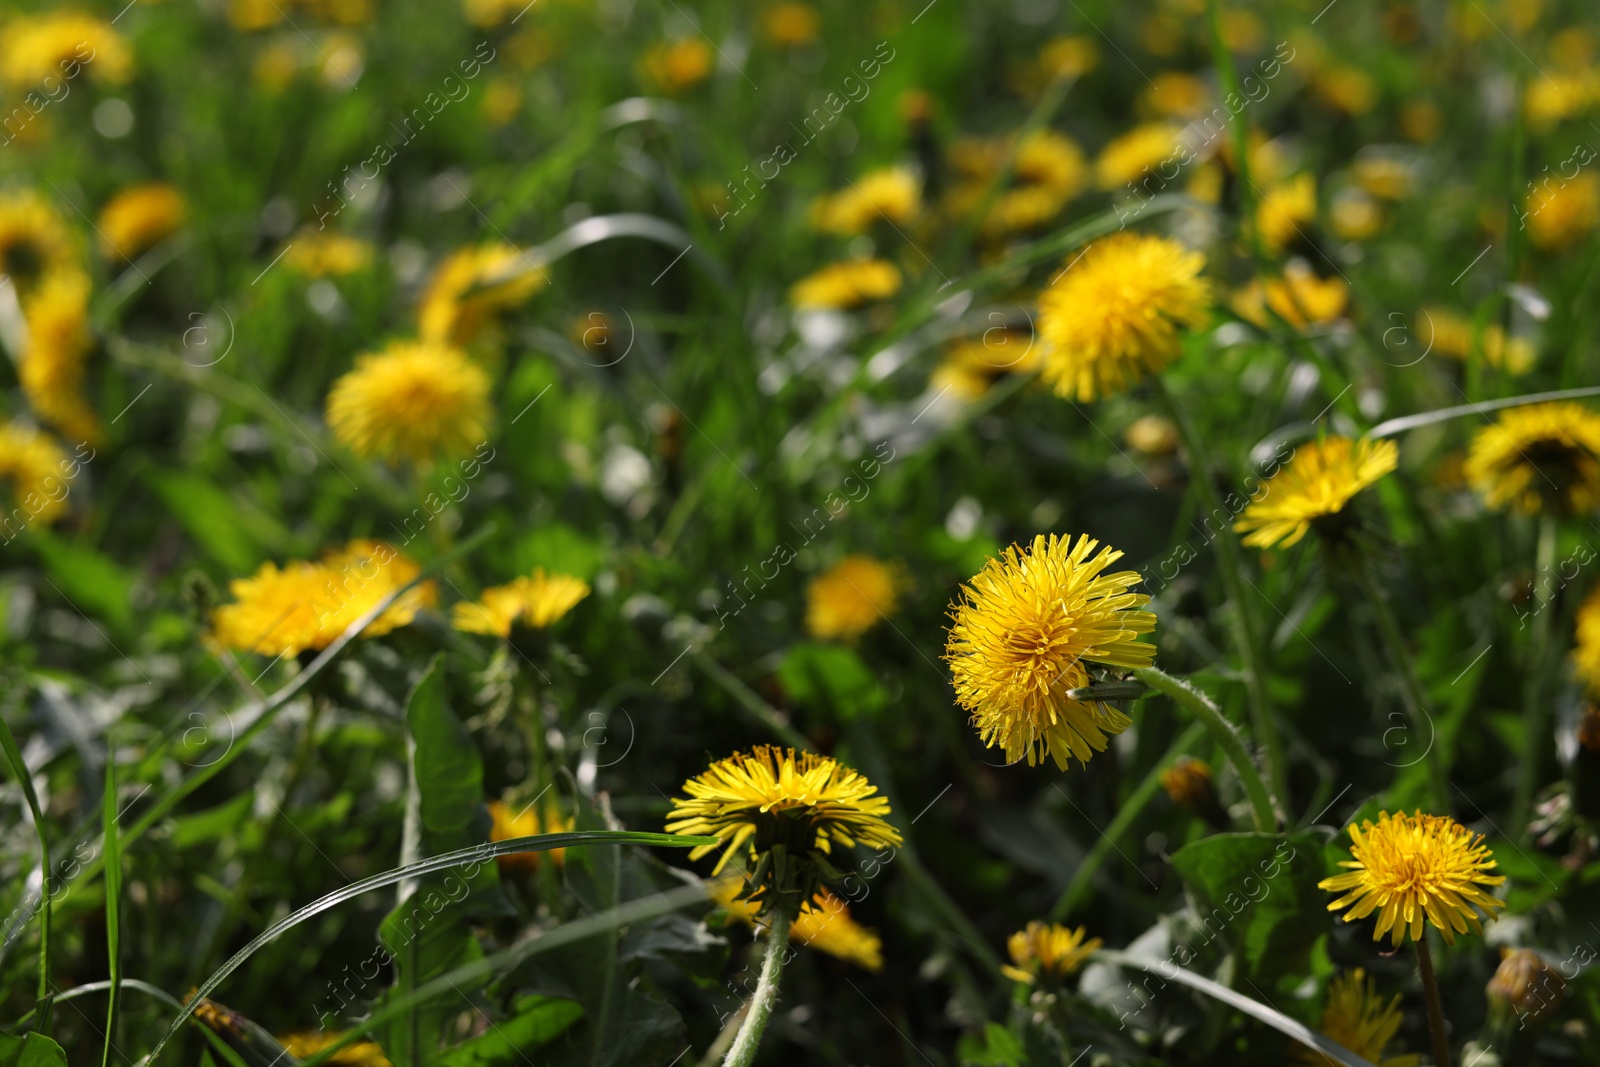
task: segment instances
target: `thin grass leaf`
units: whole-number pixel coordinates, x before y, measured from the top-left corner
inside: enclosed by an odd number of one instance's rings
[[[1178,967],[1167,961],[1159,961],[1112,950],[1098,950],[1093,960],[1115,966],[1131,967],[1155,974],[1165,980],[1187,985],[1248,1015],[1285,1034],[1306,1047],[1316,1050],[1332,1061],[1351,1067],[1376,1067],[1371,1063],[1318,1032],[1262,1003],[1242,995],[1215,982]]]
[[[1547,402],[1575,399],[1600,395],[1600,385],[1482,401],[1400,417],[1386,421],[1373,428],[1367,435],[1372,438],[1386,437],[1420,427],[1469,415],[1485,415],[1489,412],[1509,408]]]
[[[593,844],[637,845],[663,847],[691,847],[716,843],[717,838],[625,831],[589,831],[539,835],[489,842],[437,856],[381,873],[348,885],[309,904],[270,926],[232,957],[201,984],[149,1055],[151,1062],[193,1012],[194,1008],[252,955],[288,930],[312,917],[365,893],[414,878],[511,854],[536,852]],[[430,988],[433,983],[418,990]]]
[[[21,751],[9,726],[0,715],[0,747],[4,748],[7,761],[20,784],[32,817],[41,855],[41,928],[36,1005],[39,1021],[37,1032],[48,1036],[50,1019],[49,984],[48,974],[51,931],[50,875],[51,871],[50,849],[41,808]]]
[[[121,973],[119,915],[122,880],[121,867],[120,828],[118,818],[115,751],[109,744],[106,756],[106,776],[103,794],[103,855],[105,866],[105,883],[106,933],[108,952],[109,993],[102,1060],[102,1067],[110,1067],[118,1006]]]

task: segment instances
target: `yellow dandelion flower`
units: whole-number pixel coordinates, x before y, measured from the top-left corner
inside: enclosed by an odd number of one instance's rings
[[[481,107],[486,122],[493,127],[502,127],[510,123],[520,111],[523,101],[522,90],[516,78],[503,76],[491,79],[485,87],[484,98]]]
[[[687,91],[705,80],[711,73],[713,62],[713,52],[709,43],[700,37],[694,37],[658,43],[647,50],[640,62],[641,70],[646,80],[662,92],[673,95]]]
[[[281,21],[284,16],[283,8],[273,0],[230,0],[227,13],[230,26],[241,32],[252,32],[267,28]]]
[[[762,26],[765,37],[771,44],[781,47],[791,47],[807,45],[815,42],[819,37],[820,17],[816,9],[809,4],[796,2],[784,2],[775,4],[767,9],[762,15]]]
[[[1230,8],[1223,11],[1221,33],[1225,46],[1231,51],[1237,53],[1250,53],[1260,49],[1265,39],[1266,27],[1260,16],[1251,11]]]
[[[335,1052],[326,1062],[332,1067],[393,1067],[378,1044],[372,1041],[358,1040]],[[278,1042],[289,1054],[297,1059],[307,1058],[335,1043],[343,1037],[342,1032],[325,1030],[289,1033],[278,1037]]]
[[[1561,1006],[1566,994],[1566,980],[1557,968],[1548,963],[1538,952],[1528,948],[1514,949],[1501,947],[1501,961],[1486,988],[1488,999],[1495,1008],[1524,1019],[1536,1019],[1547,1012],[1553,1014]]]
[[[982,223],[983,232],[990,237],[1033,230],[1053,220],[1088,184],[1088,168],[1082,152],[1074,141],[1052,130],[1039,130],[1027,136],[1017,145],[1011,183],[993,202]],[[968,139],[957,142],[950,151],[951,164],[962,176],[946,197],[946,211],[958,218],[964,218],[979,207],[995,174],[999,171],[1015,139]]]
[[[881,937],[874,931],[862,926],[852,917],[846,903],[824,888],[803,904],[789,931],[789,943],[805,945],[874,972],[881,971],[883,966]],[[710,885],[711,895],[732,919],[766,932],[766,927],[760,925],[761,907],[746,897],[745,881],[741,878],[721,878]]]
[[[1399,1006],[1401,999],[1398,994],[1386,1002],[1377,994],[1375,981],[1367,976],[1362,968],[1339,974],[1330,983],[1320,1029],[1325,1036],[1378,1067],[1414,1067],[1419,1058],[1413,1055],[1383,1057],[1384,1050],[1396,1035],[1403,1021]],[[1333,1062],[1318,1051],[1301,1047],[1296,1058],[1296,1067],[1333,1067]]]
[[[1360,68],[1340,65],[1329,65],[1313,71],[1309,80],[1314,95],[1331,107],[1350,116],[1358,116],[1370,112],[1377,102],[1378,90],[1373,78]]]
[[[1426,143],[1435,139],[1443,128],[1444,120],[1442,109],[1433,101],[1423,100],[1414,100],[1402,105],[1400,113],[1401,127],[1406,137],[1415,143]]]
[[[1549,511],[1579,514],[1593,510],[1600,502],[1600,415],[1578,403],[1552,402],[1508,409],[1491,425],[1478,431],[1471,444],[1465,470],[1468,481],[1492,509],[1512,509],[1528,515]]]
[[[394,341],[381,352],[359,356],[353,369],[335,382],[327,399],[327,422],[334,436],[362,457],[385,460],[403,459],[420,464],[464,454],[486,439],[491,411],[488,398],[490,383],[487,373],[458,349],[427,341]]]
[[[1393,441],[1352,440],[1339,436],[1300,445],[1287,465],[1260,487],[1261,496],[1247,507],[1233,529],[1244,534],[1243,544],[1264,549],[1276,546],[1289,547],[1299,542],[1314,526],[1336,540],[1346,534],[1350,519],[1341,517],[1349,500],[1398,466],[1398,448]]]
[[[1489,366],[1503,370],[1514,376],[1520,376],[1533,368],[1537,358],[1533,343],[1525,337],[1513,337],[1508,342],[1504,329],[1496,323],[1484,328],[1475,346],[1473,321],[1448,309],[1435,306],[1419,310],[1418,341],[1428,353],[1465,361],[1473,357],[1474,349]]]
[[[1106,145],[1095,162],[1096,175],[1101,188],[1111,190],[1141,180],[1147,173],[1173,157],[1180,147],[1181,127],[1170,123],[1156,122],[1141,125]]]
[[[546,629],[558,621],[590,593],[590,586],[581,579],[565,574],[546,574],[543,568],[536,568],[530,576],[519,577],[507,584],[486,589],[478,602],[456,604],[453,613],[453,624],[456,629],[467,632],[509,637],[513,625],[518,623],[537,629]]]
[[[930,376],[930,387],[941,394],[947,390],[959,399],[972,400],[982,396],[996,380],[1008,373],[1025,374],[1037,370],[1040,364],[1040,349],[1031,335],[1023,331],[996,329],[985,332],[981,338],[960,340],[948,347],[942,360]]]
[[[1001,967],[1002,974],[1014,981],[1029,984],[1044,980],[1058,980],[1077,971],[1103,944],[1103,939],[1096,938],[1085,941],[1086,928],[1081,926],[1074,931],[1062,925],[1031,921],[1024,929],[1011,935],[1006,946],[1014,964]]]
[[[493,29],[515,17],[527,5],[516,0],[462,0],[462,11],[468,23],[481,29]]]
[[[1335,234],[1346,240],[1359,241],[1371,238],[1381,230],[1384,220],[1383,210],[1374,198],[1361,190],[1347,189],[1335,196],[1330,206],[1330,224]]]
[[[573,828],[574,820],[569,816],[564,816],[553,805],[545,807],[542,818],[532,802],[516,812],[505,801],[490,801],[487,806],[492,822],[489,840],[495,842],[543,834],[568,832]],[[514,853],[497,857],[497,863],[502,873],[537,870],[543,857],[548,856],[557,867],[564,866],[565,848],[559,848],[542,852]]]
[[[1039,67],[1048,78],[1078,78],[1094,69],[1098,62],[1099,52],[1097,43],[1090,37],[1079,35],[1070,35],[1054,38],[1042,47],[1037,60]]]
[[[1181,354],[1180,327],[1197,328],[1207,321],[1211,289],[1200,276],[1205,256],[1169,239],[1123,232],[1101,239],[1076,258],[1039,297],[1039,334],[1043,344],[1043,377],[1059,396],[1087,401],[1131,387],[1146,374],[1158,373]]]
[[[1296,328],[1333,321],[1343,314],[1349,302],[1349,285],[1340,277],[1318,278],[1308,266],[1297,260],[1287,265],[1282,276],[1264,281],[1255,279],[1234,294],[1230,305],[1240,317],[1262,329],[1267,329],[1272,324],[1268,309]]]
[[[1589,72],[1569,73],[1557,72],[1547,77],[1534,80],[1526,88],[1524,99],[1524,112],[1530,124],[1541,130],[1546,130],[1591,108],[1600,98],[1600,78]]]
[[[79,271],[76,242],[60,217],[44,199],[30,189],[0,194],[0,272],[9,277],[20,294],[25,294],[45,279],[57,275]]]
[[[521,305],[545,285],[548,279],[541,264],[530,259],[527,253],[506,242],[456,250],[440,264],[419,299],[419,332],[424,339],[467,346],[494,325],[498,314]]]
[[[73,12],[57,12],[15,19],[8,25],[0,49],[0,77],[15,89],[26,90],[52,79],[71,79],[82,69],[97,81],[112,84],[124,83],[133,69],[132,53],[125,39],[107,22],[98,18]]]
[[[24,315],[28,338],[19,369],[19,379],[30,406],[40,419],[51,424],[66,436],[87,443],[97,443],[101,437],[100,420],[83,396],[85,365],[94,343],[88,320],[89,280],[78,271],[64,271],[47,277],[36,292],[24,301]]]
[[[1177,452],[1178,442],[1176,426],[1171,420],[1158,415],[1146,414],[1134,420],[1124,432],[1124,441],[1130,448],[1147,456],[1171,456]]]
[[[895,567],[865,555],[849,555],[812,580],[808,586],[806,624],[809,633],[818,639],[852,641],[895,612],[904,580]]]
[[[1559,185],[1547,181],[1527,196],[1522,221],[1534,245],[1542,250],[1553,252],[1564,250],[1590,233],[1600,221],[1600,177],[1592,173],[1581,173]]]
[[[330,231],[319,231],[306,228],[295,235],[282,253],[283,266],[309,278],[340,277],[363,270],[373,262],[374,250],[371,242]]]
[[[179,191],[169,183],[153,182],[126,188],[115,195],[102,209],[96,226],[100,239],[100,251],[103,256],[114,261],[130,261],[179,229],[187,218],[187,205]]]
[[[889,299],[899,291],[902,279],[899,269],[887,261],[875,259],[841,261],[830,264],[797,282],[791,289],[791,301],[796,308],[804,310],[853,308],[872,301]]]
[[[1267,189],[1257,206],[1256,219],[1259,234],[1268,251],[1276,252],[1292,243],[1316,222],[1317,214],[1317,198],[1315,177],[1308,173],[1301,173],[1285,181],[1274,184]]]
[[[921,209],[921,182],[909,167],[897,166],[869,172],[847,188],[814,201],[811,210],[812,225],[819,230],[848,236],[863,233],[881,220],[897,225],[908,223]]]
[[[264,655],[293,656],[309,649],[322,649],[343,634],[349,625],[417,577],[421,569],[414,560],[381,541],[359,540],[328,552],[319,562],[293,561],[281,568],[268,561],[251,577],[232,580],[229,588],[234,601],[213,611],[212,627],[214,639],[226,647]],[[421,609],[437,604],[437,587],[430,581],[421,583],[400,596],[363,631],[363,637],[377,637],[410,623]]]
[[[1085,536],[1077,539],[1038,535],[1025,553],[1013,546],[987,564],[963,589],[954,607],[945,658],[950,663],[957,703],[970,714],[986,747],[1001,746],[1008,761],[1038,763],[1048,754],[1065,771],[1069,754],[1084,763],[1132,722],[1109,703],[1068,700],[1065,692],[1090,684],[1089,663],[1130,669],[1151,665],[1156,648],[1138,639],[1156,628],[1156,615],[1142,609],[1151,597],[1128,591],[1144,579],[1137,571],[1103,572],[1124,554]]]
[[[1146,111],[1165,118],[1192,119],[1202,114],[1210,103],[1210,92],[1204,81],[1191,74],[1180,72],[1164,72],[1154,76],[1151,85],[1140,95],[1140,106]]]
[[[1199,811],[1208,802],[1215,804],[1215,795],[1211,768],[1205,761],[1185,756],[1177,760],[1159,775],[1161,786],[1171,800],[1192,811]]]
[[[1362,189],[1372,196],[1392,201],[1405,198],[1412,192],[1415,182],[1415,168],[1403,160],[1387,155],[1369,155],[1357,160],[1352,169],[1353,176]]]
[[[300,52],[292,42],[279,40],[265,44],[260,50],[252,67],[252,81],[269,94],[280,93],[292,84],[302,65]]]
[[[724,848],[716,873],[747,843],[754,868],[751,887],[765,906],[775,897],[810,899],[833,869],[826,859],[834,844],[879,849],[901,845],[901,834],[884,818],[890,813],[888,802],[864,776],[828,757],[757,745],[749,754],[739,753],[713,763],[706,772],[683,783],[688,797],[675,799],[665,829],[673,834],[716,836],[718,844],[695,846],[689,857],[696,860],[719,848]]]
[[[1585,681],[1591,693],[1600,695],[1600,586],[1582,602],[1576,615],[1575,626],[1575,645],[1572,655],[1574,666],[1579,677]],[[1592,727],[1593,714],[1584,718],[1584,725]]]
[[[1398,947],[1404,939],[1421,940],[1426,920],[1439,930],[1447,944],[1453,944],[1455,933],[1482,932],[1479,913],[1492,920],[1494,909],[1505,905],[1480,887],[1504,884],[1505,877],[1486,873],[1497,865],[1482,838],[1449,817],[1426,815],[1417,810],[1413,815],[1381,813],[1376,824],[1366,819],[1360,827],[1350,824],[1352,860],[1339,863],[1350,871],[1320,881],[1318,888],[1344,894],[1327,907],[1332,912],[1348,907],[1345,922],[1358,921],[1378,910],[1374,941],[1391,932],[1393,946]]]
[[[9,499],[0,498],[0,535],[8,542],[32,522],[51,523],[65,512],[68,492],[67,473],[73,469],[72,462],[48,435],[24,424],[12,422],[0,422],[0,483],[7,485]]]

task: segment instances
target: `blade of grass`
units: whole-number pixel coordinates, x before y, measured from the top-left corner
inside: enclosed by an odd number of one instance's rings
[[[457,867],[486,862],[499,856],[594,844],[630,844],[660,847],[690,847],[717,843],[717,838],[624,831],[588,831],[537,835],[486,843],[432,857],[378,874],[348,885],[301,908],[270,926],[238,952],[201,984],[148,1057],[151,1062],[192,1013],[195,1007],[253,954],[293,927],[323,912],[361,895],[408,879]]]
[[[1468,415],[1483,415],[1492,411],[1550,401],[1568,400],[1600,395],[1600,386],[1586,387],[1552,391],[1477,402],[1400,417],[1386,421],[1372,428],[1366,436],[1376,439],[1390,436],[1424,426]]]
[[[119,915],[122,878],[121,871],[120,827],[118,818],[115,749],[108,744],[106,756],[106,776],[103,797],[103,860],[105,864],[104,882],[108,955],[109,993],[102,1060],[102,1067],[110,1067],[119,997],[119,985],[121,976]]]
[[[40,1022],[37,1031],[47,1036],[49,1032],[50,1012],[48,971],[51,936],[51,916],[50,883],[51,869],[50,850],[42,813],[34,787],[20,749],[8,724],[0,715],[0,747],[4,748],[7,761],[18,780],[32,817],[41,855],[41,929],[36,1006]]]

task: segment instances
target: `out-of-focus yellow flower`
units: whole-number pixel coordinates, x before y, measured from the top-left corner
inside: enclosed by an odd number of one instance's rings
[[[1209,804],[1216,803],[1211,767],[1202,760],[1183,755],[1161,774],[1160,781],[1163,789],[1173,801],[1192,811],[1198,811]]]
[[[687,91],[706,79],[712,71],[713,52],[709,43],[702,38],[694,37],[658,43],[647,50],[641,61],[641,69],[646,79],[662,92],[673,95]]]
[[[811,581],[807,588],[806,626],[809,633],[818,639],[853,641],[884,619],[895,613],[904,579],[895,567],[868,556],[858,554],[847,556]]]
[[[302,67],[300,52],[293,42],[281,40],[267,42],[260,51],[252,68],[252,78],[256,85],[269,93],[279,93],[290,86]]]
[[[458,349],[427,341],[395,341],[379,352],[359,356],[353,369],[335,382],[327,399],[327,421],[333,436],[362,457],[388,461],[403,459],[421,465],[461,455],[486,439],[491,411],[489,401],[490,379],[483,369]]]
[[[1294,241],[1307,228],[1315,223],[1317,216],[1317,198],[1315,177],[1309,173],[1303,172],[1285,181],[1277,183],[1268,188],[1257,205],[1256,218],[1259,235],[1268,252],[1277,252]]]
[[[996,380],[1008,373],[1030,373],[1038,369],[1041,363],[1041,349],[1030,334],[1021,331],[996,329],[985,332],[980,338],[963,339],[951,345],[930,377],[931,387],[942,392],[947,389],[959,399],[972,400],[982,396]]]
[[[469,24],[482,29],[493,29],[514,18],[528,6],[527,0],[461,0],[463,14]]]
[[[0,532],[8,541],[30,522],[52,523],[66,510],[67,474],[73,467],[65,452],[45,433],[21,423],[0,421],[0,480],[9,490],[9,498],[0,514]]]
[[[556,54],[557,45],[549,33],[534,25],[528,25],[508,37],[505,42],[505,53],[512,69],[527,72],[548,61]]]
[[[1505,904],[1482,889],[1503,884],[1506,877],[1485,873],[1497,866],[1481,837],[1448,817],[1422,814],[1419,810],[1412,815],[1380,813],[1378,821],[1349,826],[1352,860],[1338,863],[1349,871],[1320,881],[1319,888],[1344,895],[1327,906],[1331,912],[1350,907],[1344,918],[1347,922],[1359,921],[1375,911],[1379,913],[1373,939],[1378,940],[1391,931],[1395,948],[1405,940],[1420,941],[1427,923],[1438,929],[1447,944],[1453,944],[1456,933],[1482,932],[1479,912],[1489,920]]]
[[[1160,166],[1179,151],[1182,128],[1172,124],[1158,122],[1141,125],[1106,145],[1095,162],[1096,177],[1102,189],[1115,189],[1142,179],[1146,173]]]
[[[520,110],[522,102],[522,90],[516,79],[508,77],[496,77],[489,81],[485,88],[481,107],[485,120],[490,126],[497,127],[505,126],[513,120]]]
[[[981,224],[985,235],[996,236],[1031,230],[1052,221],[1071,199],[1083,191],[1087,183],[1087,167],[1082,153],[1074,141],[1052,130],[1039,130],[1025,138],[1016,149],[1011,186],[998,195]],[[962,176],[946,197],[946,211],[961,219],[978,207],[996,173],[1000,170],[1014,141],[1010,139],[969,139],[955,143],[949,156],[953,167]]]
[[[240,32],[253,32],[275,25],[284,18],[283,6],[271,0],[230,0],[228,11],[228,18],[230,25]]]
[[[1371,111],[1377,101],[1378,91],[1372,77],[1358,67],[1333,64],[1314,69],[1309,80],[1313,93],[1326,104],[1350,116],[1359,116]]]
[[[1338,318],[1348,305],[1349,291],[1347,283],[1340,277],[1318,278],[1308,266],[1297,260],[1287,264],[1283,275],[1266,281],[1253,280],[1235,294],[1230,304],[1240,317],[1263,329],[1270,327],[1269,309],[1296,328],[1303,328],[1309,324],[1330,322]]]
[[[1263,485],[1260,497],[1248,506],[1233,528],[1244,535],[1243,544],[1264,549],[1293,546],[1314,528],[1331,539],[1340,539],[1349,532],[1350,522],[1345,513],[1346,506],[1357,494],[1397,467],[1399,451],[1394,441],[1330,437],[1298,446],[1288,464]]]
[[[1200,327],[1208,318],[1211,290],[1200,274],[1205,264],[1203,255],[1169,239],[1123,232],[1101,239],[1068,263],[1067,269],[1039,296],[1039,334],[1044,347],[1042,377],[1061,396],[1087,401],[1128,388],[1147,374],[1158,373],[1180,355],[1180,329]]]
[[[509,637],[514,623],[538,629],[547,629],[562,618],[590,593],[590,585],[579,578],[564,574],[546,574],[543,568],[536,568],[530,576],[521,576],[507,584],[486,589],[478,602],[457,603],[453,611],[453,625],[461,631]]]
[[[7,24],[4,37],[0,39],[0,77],[15,89],[26,90],[39,85],[49,78],[59,80],[72,78],[80,68],[96,81],[114,85],[124,83],[132,72],[133,56],[127,42],[108,22],[95,17],[69,11],[14,18]]]
[[[8,277],[21,295],[25,295],[47,278],[78,271],[77,244],[61,218],[45,200],[32,190],[18,190],[0,195],[0,272]]]
[[[1465,470],[1468,480],[1492,509],[1510,508],[1524,514],[1556,513],[1574,515],[1584,514],[1600,506],[1600,415],[1579,403],[1553,402],[1511,408],[1502,412],[1496,422],[1479,430],[1472,440]]]
[[[509,243],[493,243],[481,246],[464,248],[452,253],[439,266],[419,299],[419,332],[424,339],[465,346],[490,333],[500,313],[523,304],[548,281],[542,265],[530,259],[528,255]]]
[[[945,657],[951,668],[957,703],[970,714],[986,747],[1001,746],[1009,763],[1027,757],[1031,766],[1048,756],[1064,771],[1070,756],[1084,763],[1132,724],[1130,719],[1108,703],[1068,700],[1066,692],[1089,685],[1088,663],[1133,669],[1151,664],[1156,646],[1138,640],[1155,629],[1157,616],[1142,609],[1150,597],[1129,591],[1143,580],[1137,571],[1104,572],[1123,554],[1083,535],[1077,539],[1037,535],[1025,552],[1010,546],[1000,558],[991,560],[962,590],[953,610]]]
[[[568,832],[575,826],[572,817],[563,815],[555,805],[546,805],[542,817],[532,802],[515,813],[507,803],[496,800],[487,804],[492,823],[489,840],[495,842],[544,834]],[[543,856],[559,867],[564,865],[565,848],[558,848],[539,852],[514,853],[497,857],[497,863],[502,873],[537,870]]]
[[[1445,308],[1435,306],[1421,309],[1418,333],[1426,326],[1427,336],[1418,338],[1428,353],[1464,361],[1471,357],[1474,349],[1474,327],[1469,319]],[[1476,347],[1479,355],[1490,366],[1516,376],[1526,373],[1537,362],[1533,343],[1525,337],[1512,337],[1508,345],[1504,329],[1496,323],[1485,327]]]
[[[286,268],[310,278],[341,277],[363,270],[373,262],[374,248],[368,241],[331,231],[320,231],[306,227],[294,236],[282,255],[282,262]]]
[[[1566,980],[1557,967],[1551,965],[1536,951],[1526,948],[1515,949],[1505,945],[1501,949],[1501,961],[1485,990],[1491,1005],[1525,1020],[1537,1019],[1548,1012],[1553,1014],[1565,999]]]
[[[872,301],[888,299],[899,291],[902,279],[899,269],[885,260],[868,259],[840,261],[826,266],[796,283],[791,290],[791,302],[796,308],[804,310],[852,308]]]
[[[372,1041],[358,1040],[334,1053],[326,1062],[332,1067],[393,1067],[378,1044]],[[284,1050],[297,1059],[307,1058],[335,1043],[343,1037],[343,1032],[323,1030],[291,1033],[279,1036],[277,1040]]]
[[[1593,590],[1578,608],[1575,621],[1575,645],[1572,654],[1572,661],[1577,674],[1586,684],[1589,692],[1600,697],[1600,586]],[[1593,712],[1586,714],[1582,725],[1592,737],[1595,717]],[[1580,742],[1596,751],[1600,749],[1587,744],[1588,737],[1580,733]]]
[[[1213,205],[1220,204],[1225,175],[1222,165],[1215,160],[1209,160],[1193,168],[1185,189],[1186,194],[1201,202]]]
[[[1176,453],[1178,446],[1176,426],[1168,419],[1158,415],[1146,414],[1134,420],[1124,432],[1124,441],[1131,448],[1147,456],[1169,456]]]
[[[1346,189],[1335,195],[1330,207],[1330,224],[1335,234],[1345,240],[1358,241],[1369,239],[1380,231],[1384,222],[1384,212],[1376,200],[1360,189]]]
[[[112,261],[130,261],[144,251],[178,230],[187,219],[187,205],[181,193],[169,183],[153,182],[130,187],[119,192],[102,208],[97,224],[101,254]]]
[[[1388,200],[1400,200],[1410,195],[1415,185],[1415,168],[1403,160],[1388,155],[1368,155],[1357,160],[1352,168],[1353,176],[1362,189],[1373,196]]]
[[[365,65],[365,50],[361,41],[350,33],[331,33],[326,36],[318,54],[320,76],[325,86],[342,92],[353,87],[360,77]]]
[[[831,892],[824,889],[803,904],[789,931],[789,943],[799,943],[874,972],[881,971],[883,964],[881,939],[876,932],[862,926],[852,917],[846,904]],[[743,878],[725,878],[711,883],[711,895],[732,919],[753,927],[764,933],[766,928],[759,925],[761,907],[743,895],[746,891]]]
[[[1401,106],[1400,117],[1401,128],[1407,138],[1418,143],[1427,143],[1436,138],[1443,127],[1443,113],[1437,104],[1428,100],[1416,100],[1407,102]]]
[[[1378,1067],[1414,1067],[1419,1058],[1415,1055],[1383,1056],[1384,1050],[1398,1032],[1404,1017],[1399,1007],[1401,998],[1398,994],[1386,1001],[1377,994],[1375,981],[1358,968],[1334,978],[1330,984],[1320,1029],[1325,1036]],[[1303,1048],[1296,1054],[1295,1067],[1325,1067],[1329,1062],[1323,1053]]]
[[[1182,49],[1185,41],[1185,22],[1171,12],[1159,11],[1147,14],[1139,24],[1139,39],[1141,48],[1153,55],[1165,58],[1176,56]]]
[[[921,181],[910,167],[896,166],[870,172],[846,188],[815,201],[811,208],[811,222],[817,229],[842,235],[853,235],[865,232],[881,219],[899,225],[909,222],[921,209]]]
[[[1194,75],[1183,72],[1164,72],[1154,76],[1151,84],[1140,96],[1140,106],[1151,114],[1167,118],[1192,119],[1203,113],[1210,103],[1211,94],[1204,81]]]
[[[1557,73],[1530,81],[1525,90],[1524,111],[1530,124],[1542,130],[1585,112],[1600,101],[1600,77],[1590,70],[1577,73]]]
[[[808,45],[818,40],[821,20],[816,8],[809,4],[796,2],[781,2],[768,7],[762,17],[762,26],[765,37],[771,43],[780,47],[790,47]]]
[[[56,427],[63,435],[81,442],[96,443],[101,439],[100,421],[83,396],[85,365],[94,343],[88,321],[89,280],[78,271],[62,271],[50,276],[23,303],[28,339],[19,370],[20,383],[31,407],[40,418]]]
[[[232,580],[229,589],[235,600],[214,610],[212,620],[213,638],[223,646],[264,655],[292,656],[308,649],[322,649],[340,636],[351,624],[420,574],[417,562],[382,541],[358,540],[327,553],[319,562],[293,561],[282,567],[267,562],[251,577]],[[429,580],[405,592],[363,631],[362,637],[377,637],[409,624],[421,609],[437,604],[437,587]]]
[[[1549,181],[1527,195],[1523,220],[1534,246],[1552,252],[1565,249],[1590,233],[1600,221],[1600,176],[1593,173],[1579,173],[1573,178],[1559,184]]]
[[[1099,52],[1097,43],[1090,37],[1078,35],[1056,37],[1047,42],[1033,59],[1017,64],[1008,74],[1009,85],[1024,98],[1036,98],[1056,79],[1077,79],[1092,71],[1098,64]]]
[[[1103,939],[1096,938],[1085,941],[1086,928],[1081,926],[1074,930],[1061,925],[1030,921],[1024,929],[1011,935],[1006,946],[1014,964],[1000,968],[1005,976],[1020,983],[1033,984],[1042,980],[1053,982],[1077,971],[1103,944]]]

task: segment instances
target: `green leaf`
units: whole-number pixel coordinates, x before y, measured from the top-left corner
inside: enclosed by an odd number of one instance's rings
[[[600,546],[573,528],[558,522],[551,522],[537,527],[526,534],[517,544],[514,555],[517,574],[528,574],[536,567],[542,567],[548,572],[568,574],[587,580],[592,579],[604,562],[604,552]]]
[[[440,1062],[450,1067],[485,1067],[505,1063],[523,1062],[531,1052],[547,1044],[572,1027],[583,1015],[583,1008],[577,1001],[529,994],[516,1000],[511,1018],[497,1022],[485,1033],[452,1049],[441,1057]]]
[[[109,1067],[113,1049],[113,1038],[119,1005],[120,963],[120,900],[122,880],[119,814],[115,771],[116,767],[115,750],[108,745],[103,803],[103,849],[108,969],[110,985],[102,1062],[102,1067]]]
[[[118,632],[126,633],[132,630],[131,592],[134,578],[109,558],[91,548],[64,540],[42,529],[33,530],[32,543],[40,555],[49,582],[81,615],[96,617],[110,623]]]
[[[812,707],[830,708],[842,719],[847,720],[861,714],[876,715],[888,705],[888,696],[878,681],[878,677],[853,650],[840,645],[803,643],[790,647],[778,671],[779,678],[788,694],[796,703]]]
[[[23,756],[9,725],[0,715],[0,744],[13,775],[17,778],[30,812],[41,857],[41,925],[36,1008],[38,1015],[37,1029],[42,1033],[48,1033],[51,1014],[48,979],[52,924],[52,899],[50,848],[41,808]]]
[[[957,1054],[959,1063],[976,1067],[1025,1067],[1028,1061],[1021,1041],[1005,1026],[993,1021],[986,1023],[981,1039],[974,1035],[964,1035],[958,1045]]]
[[[64,1050],[50,1038],[38,1033],[31,1033],[19,1038],[0,1034],[0,1067],[66,1067],[67,1063]]]
[[[264,512],[242,508],[232,495],[199,472],[147,469],[144,476],[171,513],[200,548],[230,573],[245,574],[252,572],[266,556],[275,550],[286,550],[293,542],[292,535]]]
[[[1279,976],[1296,972],[1304,976],[1306,962],[1318,940],[1328,930],[1327,894],[1315,887],[1327,871],[1323,855],[1324,835],[1312,830],[1287,834],[1245,833],[1216,834],[1180,848],[1169,861],[1196,896],[1201,932],[1206,944],[1219,938],[1239,951],[1247,975],[1257,982],[1272,982]]]

